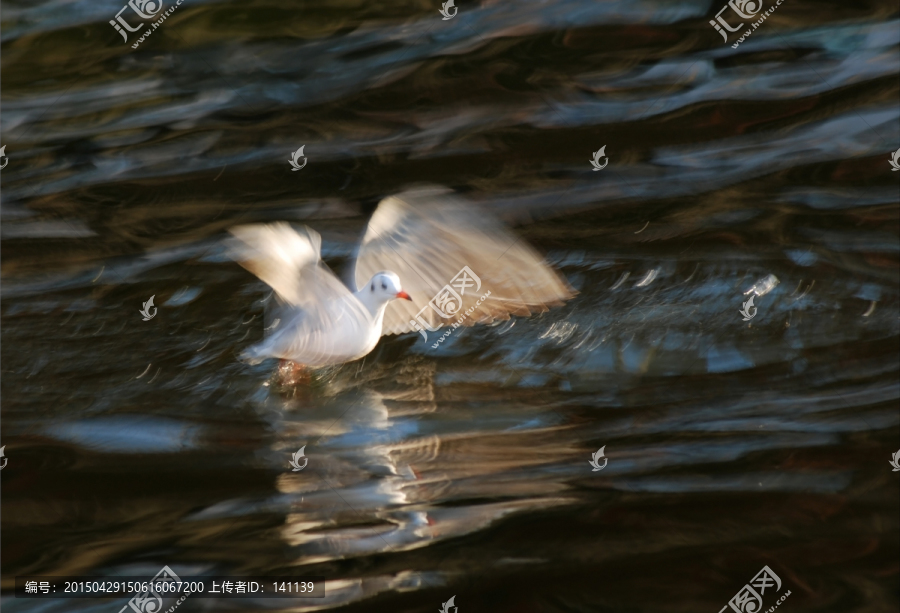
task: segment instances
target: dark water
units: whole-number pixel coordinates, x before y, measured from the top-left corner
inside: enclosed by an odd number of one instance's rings
[[[888,463],[900,444],[900,293],[898,179],[888,160],[900,143],[900,18],[896,2],[826,3],[786,0],[735,50],[709,24],[725,2],[539,1],[459,5],[457,17],[442,21],[439,2],[184,2],[134,51],[110,25],[123,2],[4,2],[2,10],[2,139],[9,161],[2,173],[2,440],[9,463],[2,473],[2,606],[12,612],[118,611],[128,600],[22,600],[10,593],[18,575],[152,575],[167,564],[180,575],[317,575],[325,578],[326,600],[187,600],[178,611],[436,611],[453,595],[460,612],[718,612],[766,564],[781,578],[782,611],[881,613],[900,610],[900,477]],[[328,264],[341,271],[377,200],[418,180],[447,185],[494,211],[558,267],[580,294],[567,305],[538,317],[458,331],[437,350],[413,334],[385,339],[366,359],[320,373],[310,387],[286,388],[273,379],[274,364],[244,365],[236,355],[262,336],[264,286],[224,256],[220,241],[231,224],[271,220],[304,221],[322,233]],[[759,314],[746,323],[739,312],[752,285],[772,274],[780,283],[755,301]],[[287,460],[303,444],[310,464],[293,473]],[[303,144],[308,165],[292,173],[287,159]],[[159,314],[145,322],[137,311],[152,294]],[[609,165],[592,173],[591,154],[604,146]],[[604,446],[607,468],[593,473],[588,460]]]

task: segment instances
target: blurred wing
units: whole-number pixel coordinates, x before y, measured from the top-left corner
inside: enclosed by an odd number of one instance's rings
[[[387,305],[382,334],[398,334],[417,329],[414,322],[418,316],[431,330],[454,322],[469,309],[474,309],[464,321],[464,325],[510,318],[510,314],[527,315],[560,305],[575,294],[572,288],[544,262],[541,256],[487,213],[443,187],[422,187],[389,197],[381,201],[369,224],[357,257],[354,276],[357,287],[362,287],[377,271],[390,270],[400,277],[402,288],[411,296],[412,302],[396,300]],[[436,297],[441,314],[428,305]],[[487,291],[491,294],[480,304],[476,304]]]
[[[229,256],[270,286],[285,302],[295,305],[304,305],[310,301],[309,293],[301,291],[301,270],[309,266],[316,266],[320,260],[321,237],[314,230],[304,227],[302,234],[286,223],[248,225],[233,227],[229,231],[235,238],[228,242]]]
[[[364,306],[319,259],[320,247],[319,235],[307,227],[301,235],[285,222],[276,224],[243,226],[230,229],[237,240],[230,244],[232,257],[274,289],[280,301],[267,319],[273,323],[266,328],[267,339],[248,349],[245,356],[253,360],[274,357],[292,360],[307,366],[316,366],[344,362],[357,357],[371,332],[372,318]]]

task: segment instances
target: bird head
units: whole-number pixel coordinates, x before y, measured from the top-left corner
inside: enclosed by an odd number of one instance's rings
[[[394,272],[382,271],[374,275],[364,291],[372,297],[372,302],[376,304],[382,304],[398,298],[412,301],[410,295],[402,290],[399,277]]]

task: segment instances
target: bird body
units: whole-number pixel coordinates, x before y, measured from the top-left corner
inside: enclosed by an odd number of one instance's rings
[[[269,313],[266,339],[244,351],[243,357],[254,363],[266,358],[281,358],[312,369],[352,361],[371,353],[383,335],[420,330],[420,321],[431,330],[452,323],[463,310],[469,314],[465,325],[509,318],[510,314],[526,315],[561,304],[575,293],[537,254],[484,212],[479,212],[444,188],[424,187],[383,199],[369,223],[358,252],[354,269],[355,292],[343,284],[321,260],[319,234],[307,227],[298,230],[286,223],[245,225],[231,228],[230,255],[274,290],[275,302]],[[481,300],[464,286],[458,292],[449,287],[455,273],[466,265],[479,272],[480,285],[490,286],[490,298]],[[426,308],[448,289],[454,292],[453,311]]]

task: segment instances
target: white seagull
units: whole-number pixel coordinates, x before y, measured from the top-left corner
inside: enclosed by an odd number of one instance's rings
[[[370,221],[358,251],[354,267],[355,291],[346,287],[320,259],[320,235],[306,226],[298,231],[285,222],[232,227],[229,245],[231,257],[271,287],[278,298],[267,318],[266,339],[244,351],[243,358],[254,364],[271,357],[293,362],[295,367],[311,369],[353,361],[370,353],[383,335],[399,334],[417,330],[416,316],[432,330],[451,323],[468,311],[464,326],[545,311],[573,297],[574,291],[534,250],[504,228],[501,223],[444,187],[419,187],[381,200]],[[482,280],[480,292],[462,289],[461,304],[443,310],[455,314],[445,318],[431,308],[422,309],[447,288],[453,278],[466,266]],[[478,303],[489,289],[490,295]]]

